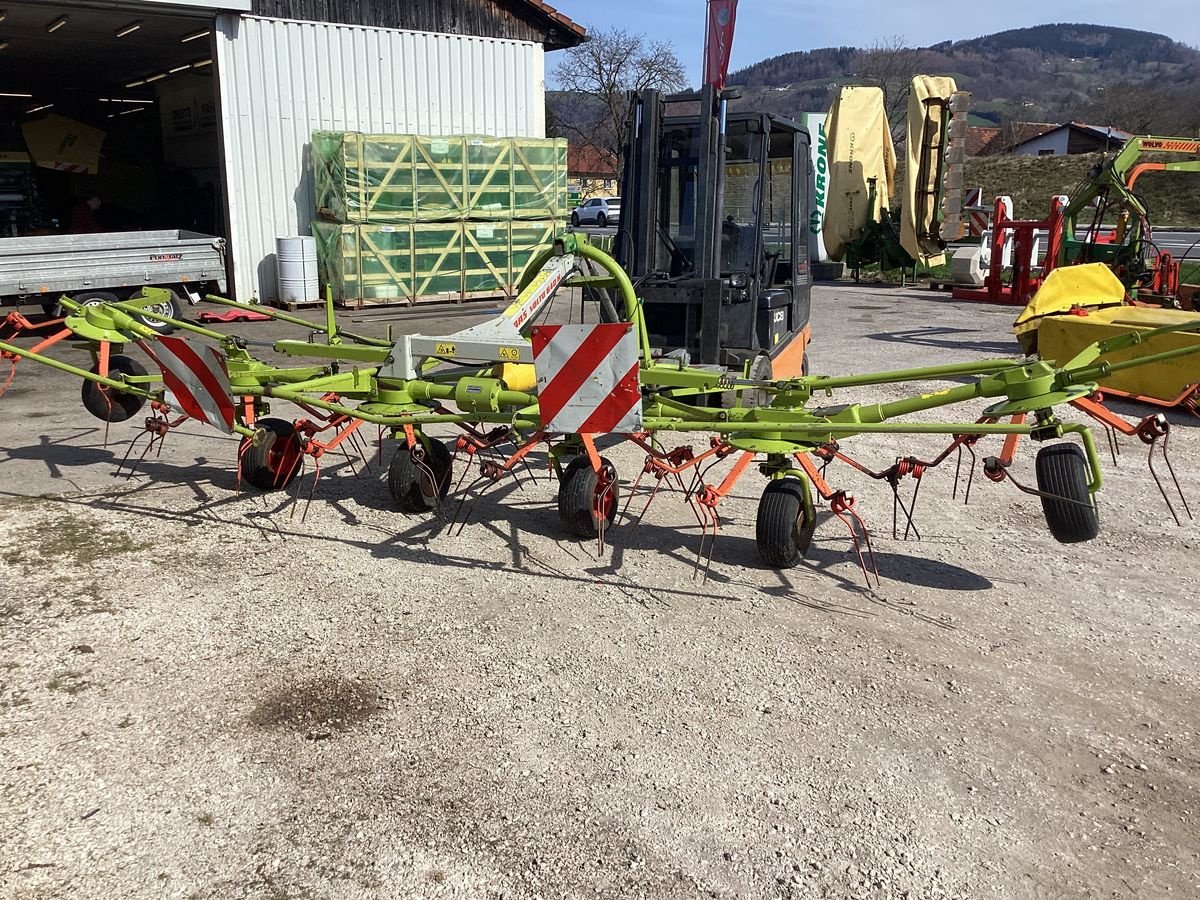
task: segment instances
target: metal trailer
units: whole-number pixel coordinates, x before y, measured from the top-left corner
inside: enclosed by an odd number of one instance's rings
[[[177,300],[197,301],[203,292],[226,292],[226,241],[222,238],[184,230],[166,230],[20,237],[0,239],[0,302],[39,303],[49,314],[57,314],[60,295],[67,294],[78,302],[112,302],[129,298],[143,288],[152,286],[170,289]]]

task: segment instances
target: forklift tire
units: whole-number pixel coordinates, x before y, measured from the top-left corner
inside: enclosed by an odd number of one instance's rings
[[[774,568],[791,568],[796,566],[810,546],[816,525],[815,514],[810,520],[805,511],[803,486],[798,478],[787,477],[770,481],[765,488],[759,503],[756,522],[756,543],[761,559]]]
[[[278,418],[264,418],[255,423],[264,432],[257,446],[249,436],[243,438],[239,447],[242,479],[261,491],[281,490],[287,487],[299,473],[301,466],[302,454],[293,423]]]
[[[425,456],[421,462],[416,461],[408,446],[402,442],[397,448],[389,464],[388,477],[389,491],[399,510],[406,513],[424,513],[436,508],[447,495],[452,474],[452,464],[450,452],[442,441],[418,436],[418,441],[425,451]]]
[[[152,312],[174,319],[179,319],[181,312],[180,298],[172,290],[169,298],[162,302],[148,305],[145,307]],[[147,327],[162,335],[169,334],[175,330],[175,326],[168,324],[147,316],[135,315],[136,320]],[[133,295],[130,299],[136,301],[143,299],[141,293]]]
[[[1059,543],[1076,543],[1091,540],[1099,534],[1099,517],[1094,498],[1088,491],[1088,466],[1085,453],[1073,443],[1060,443],[1042,447],[1038,452],[1035,465],[1038,490],[1051,496],[1041,497],[1044,515],[1052,535]]]
[[[138,413],[146,403],[146,397],[128,393],[84,379],[80,396],[86,410],[100,420],[112,423],[125,421]],[[148,372],[136,359],[122,355],[115,355],[109,358],[109,372],[111,377],[117,374],[133,376],[145,376]],[[90,370],[99,375],[99,366],[95,364]]]
[[[602,473],[593,471],[590,461],[585,454],[572,459],[563,472],[558,493],[558,510],[561,524],[569,536],[577,538],[590,538],[598,535],[602,521],[606,530],[614,524],[619,504],[619,479],[614,465],[606,458],[601,458]]]

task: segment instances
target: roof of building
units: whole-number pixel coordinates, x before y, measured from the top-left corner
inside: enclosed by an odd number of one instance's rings
[[[999,136],[1001,129],[997,127],[985,127],[971,126],[966,129],[965,145],[966,153],[970,156],[984,155],[992,141]]]
[[[568,147],[568,172],[573,175],[586,175],[606,177],[614,177],[617,170],[617,158],[611,151],[588,144],[575,145],[571,143]]]
[[[1008,149],[1014,149],[1035,139],[1065,129],[1071,129],[1090,134],[1096,137],[1124,142],[1130,138],[1131,134],[1113,126],[1101,126],[1071,121],[1057,125],[1053,125],[1038,133],[1016,140]]]
[[[1119,139],[1123,141],[1127,140],[1134,135],[1114,126],[1104,126],[1088,124],[1072,121],[1069,125],[1075,128],[1089,131],[1100,137]]]
[[[588,39],[586,29],[543,0],[511,0],[517,5],[531,11],[547,20],[548,45],[556,48],[576,46]]]

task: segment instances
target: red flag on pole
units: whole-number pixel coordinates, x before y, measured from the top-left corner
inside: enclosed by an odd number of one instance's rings
[[[705,54],[704,83],[713,85],[718,91],[724,88],[728,70],[734,30],[737,0],[708,0],[708,14],[705,39]]]

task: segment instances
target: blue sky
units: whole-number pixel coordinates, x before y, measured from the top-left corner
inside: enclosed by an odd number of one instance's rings
[[[731,69],[782,53],[836,45],[867,46],[897,35],[917,46],[947,40],[966,39],[1008,29],[1061,21],[1111,25],[1164,33],[1190,46],[1200,46],[1200,0],[1009,0],[966,3],[911,0],[830,0],[820,3],[809,0],[739,0]],[[699,81],[704,30],[704,0],[548,0],[560,11],[586,26],[597,28],[620,27],[672,42],[692,82]],[[554,53],[547,59],[551,68],[557,63]]]

